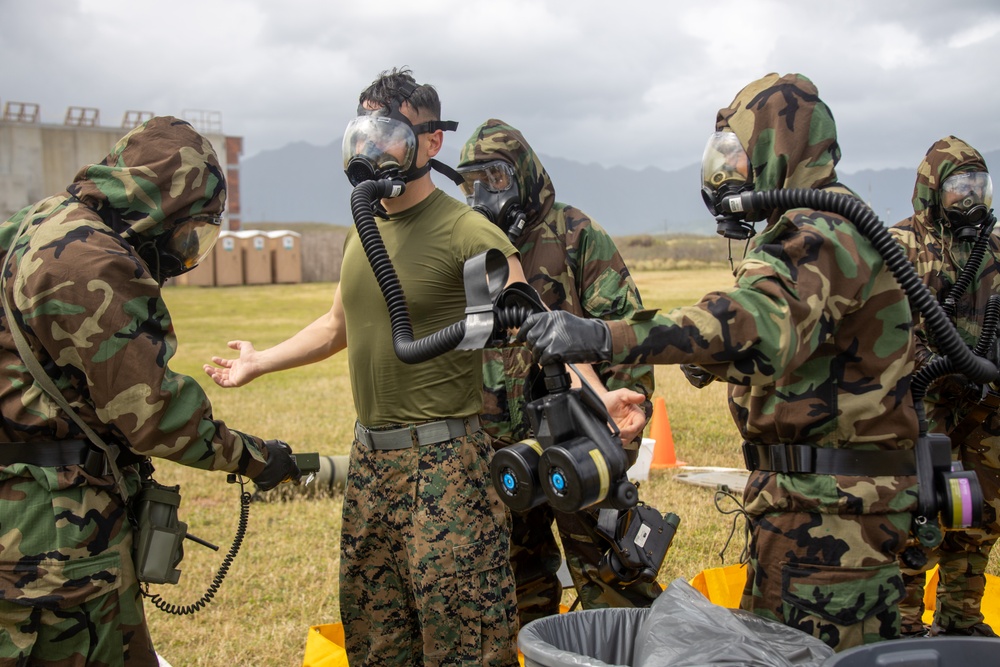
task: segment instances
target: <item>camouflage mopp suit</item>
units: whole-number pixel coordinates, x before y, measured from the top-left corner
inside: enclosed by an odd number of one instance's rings
[[[953,459],[961,462],[965,470],[975,470],[985,499],[983,528],[945,531],[943,542],[935,550],[914,546],[929,558],[923,567],[904,567],[908,595],[901,604],[904,634],[921,634],[926,631],[922,622],[925,572],[938,564],[939,579],[933,632],[947,634],[991,634],[980,609],[986,585],[985,575],[990,552],[1000,533],[1000,414],[995,407],[996,393],[988,394],[961,375],[949,375],[931,386],[924,399],[930,430],[950,435]],[[932,144],[918,167],[913,196],[913,215],[899,222],[891,230],[927,287],[939,301],[954,299],[953,321],[961,337],[970,348],[975,348],[983,333],[987,302],[992,295],[1000,293],[1000,234],[994,229],[988,238],[985,254],[966,291],[956,295],[952,290],[969,261],[974,242],[957,240],[941,211],[941,186],[950,175],[965,171],[988,172],[983,156],[961,139],[950,135]],[[916,326],[918,368],[933,361],[938,353],[921,317]]]
[[[610,234],[578,208],[556,201],[554,184],[544,166],[521,132],[500,120],[490,119],[475,129],[461,151],[459,167],[498,160],[508,163],[513,169],[527,223],[515,242],[528,283],[534,288],[548,308],[600,319],[626,319],[643,308],[640,294]],[[512,516],[511,559],[517,585],[518,608],[521,624],[558,612],[563,590],[557,574],[562,558],[551,527],[555,519],[567,565],[583,609],[648,606],[662,590],[658,584],[637,582],[627,586],[606,583],[597,568],[609,544],[595,533],[595,514],[587,509],[571,514],[556,511],[546,504]],[[525,407],[526,391],[533,365],[532,354],[521,346],[487,349],[484,355],[484,425],[497,447],[513,444],[532,435]],[[595,368],[607,389],[629,388],[648,397],[643,407],[649,417],[654,386],[653,368],[648,365],[614,365],[602,363]]]
[[[128,133],[102,162],[83,167],[66,191],[22,210],[0,226],[0,259],[13,252],[3,278],[15,322],[0,319],[0,404],[3,426],[0,454],[0,665],[30,664],[75,665],[158,665],[145,620],[131,554],[133,531],[116,484],[106,468],[80,464],[40,465],[19,462],[14,450],[66,445],[70,440],[87,444],[85,434],[33,380],[16,349],[10,327],[20,326],[35,357],[77,414],[107,443],[118,446],[124,454],[119,459],[129,494],[137,491],[140,479],[134,463],[148,455],[197,468],[257,475],[266,467],[262,440],[230,429],[214,417],[208,400],[197,382],[168,368],[178,344],[159,284],[126,237],[154,242],[180,220],[196,215],[221,215],[225,201],[225,180],[211,144],[183,120],[157,116]]]
[[[750,473],[743,504],[751,522],[749,574],[740,607],[806,632],[838,650],[899,636],[900,617],[897,605],[905,592],[897,557],[906,544],[918,495],[912,450],[919,431],[909,387],[916,351],[908,299],[874,247],[846,218],[827,212],[799,208],[773,211],[736,270],[734,288],[705,295],[698,303],[662,314],[638,313],[630,320],[593,324],[553,313],[532,316],[518,333],[545,360],[581,361],[596,357],[619,363],[695,363],[729,384],[730,411],[744,441],[744,453]],[[837,179],[834,167],[840,156],[833,117],[810,80],[798,74],[771,74],[747,85],[717,117],[716,132],[733,131],[750,162],[753,190],[812,188],[854,197]]]

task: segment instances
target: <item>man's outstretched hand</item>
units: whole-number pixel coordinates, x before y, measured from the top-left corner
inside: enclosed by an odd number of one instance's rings
[[[214,365],[206,364],[202,367],[206,373],[219,386],[225,388],[231,388],[243,386],[260,375],[255,362],[256,349],[249,341],[236,340],[228,342],[228,347],[239,352],[239,357],[234,359],[227,359],[216,356],[211,357]]]

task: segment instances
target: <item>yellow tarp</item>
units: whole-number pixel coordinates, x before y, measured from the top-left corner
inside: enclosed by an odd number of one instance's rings
[[[303,667],[348,667],[348,661],[346,652],[344,648],[344,632],[341,622],[310,627],[306,643]]]
[[[706,569],[694,577],[690,583],[714,603],[729,608],[738,608],[746,577],[746,567],[737,565],[727,567]],[[981,604],[981,610],[987,623],[996,630],[1000,627],[1000,579],[987,573],[985,594]],[[938,570],[937,566],[928,572],[924,598],[925,610],[923,621],[928,625],[932,622],[936,603],[936,592],[938,580]]]
[[[341,623],[310,626],[305,649],[303,667],[349,667],[347,656],[344,646],[344,631]],[[560,613],[566,613],[569,609],[564,605],[560,605]],[[519,661],[523,666],[523,658],[519,653]]]
[[[715,604],[732,609],[738,608],[746,578],[746,566],[733,565],[728,567],[704,569],[689,582]],[[310,626],[305,649],[303,667],[349,667],[346,653],[343,647],[344,639],[343,626],[339,623]],[[987,575],[985,593],[981,607],[986,622],[996,630],[1000,630],[1000,579],[992,575]],[[936,567],[927,573],[924,622],[929,625],[932,621],[935,607],[938,572]]]

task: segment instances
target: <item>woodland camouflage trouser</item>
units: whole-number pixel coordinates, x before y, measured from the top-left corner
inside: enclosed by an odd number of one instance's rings
[[[44,666],[49,667],[156,667],[158,663],[145,622],[138,582],[133,582],[130,586],[112,591],[74,607],[49,609],[19,605],[0,600],[0,667]]]
[[[131,558],[132,534],[121,499],[114,491],[89,485],[66,485],[64,469],[13,464],[5,468],[0,486],[0,667],[15,665],[74,667],[155,667],[157,663],[143,612],[141,595]]]
[[[515,638],[518,629],[514,585],[509,559],[509,514],[493,487],[488,466],[493,453],[484,432],[477,433],[436,444],[391,451],[373,451],[355,440],[353,445],[343,508],[340,579],[340,603],[350,667],[469,665],[516,667],[518,662]]]
[[[763,617],[781,622],[822,640],[838,652],[854,646],[897,638],[900,631],[899,603],[905,592],[897,558],[906,543],[911,520],[910,513],[847,515],[801,512],[777,512],[752,517],[751,557],[741,607]]]

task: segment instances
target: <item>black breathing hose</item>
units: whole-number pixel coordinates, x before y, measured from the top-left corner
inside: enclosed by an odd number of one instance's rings
[[[943,307],[945,314],[950,317],[954,316],[957,305],[957,301],[966,291],[980,268],[989,244],[990,236],[995,225],[997,219],[991,214],[988,222],[981,229],[965,266],[955,283],[945,296]]]
[[[454,349],[464,337],[466,325],[464,319],[415,342],[405,296],[376,224],[372,207],[376,201],[400,195],[403,189],[401,182],[384,179],[364,181],[354,188],[351,195],[351,210],[361,243],[384,297],[390,316],[394,351],[399,359],[408,364],[420,363]]]
[[[404,293],[377,226],[372,208],[380,199],[395,197],[402,193],[404,186],[400,181],[384,179],[364,181],[354,188],[351,197],[351,210],[361,243],[383,295],[390,317],[394,351],[399,359],[408,364],[420,363],[455,349],[465,336],[466,322],[461,320],[419,340],[414,340],[413,330]],[[496,310],[497,328],[501,330],[519,327],[532,312],[529,308],[521,306],[509,306]]]
[[[807,208],[835,213],[849,219],[864,237],[868,239],[884,260],[888,268],[908,297],[912,308],[923,314],[928,328],[935,336],[943,355],[951,359],[955,369],[973,381],[984,384],[995,381],[1000,373],[995,364],[984,358],[975,356],[961,339],[941,306],[921,281],[900,247],[872,210],[860,200],[849,195],[813,189],[780,189],[760,192],[745,192],[724,199],[720,207],[731,213],[747,213],[764,210],[788,210],[794,208]]]
[[[915,405],[922,417],[923,413],[922,400],[926,393],[927,388],[938,378],[953,372],[954,365],[948,357],[942,357],[936,359],[922,368],[915,374],[911,384],[911,391]],[[995,340],[1000,322],[1000,295],[991,295],[988,301],[984,316],[983,329],[973,352],[977,357],[985,357],[988,353]]]

